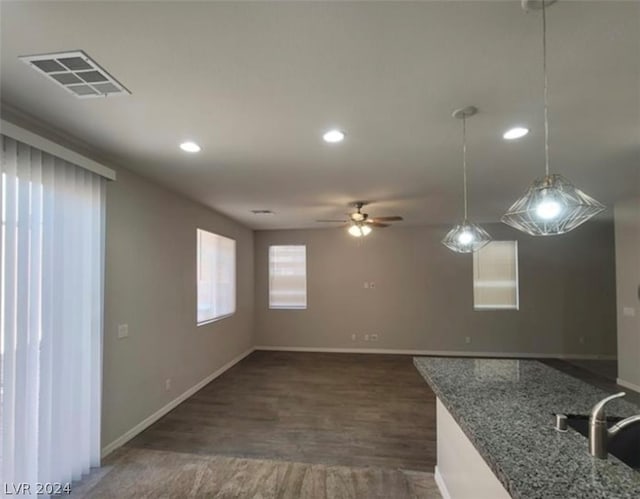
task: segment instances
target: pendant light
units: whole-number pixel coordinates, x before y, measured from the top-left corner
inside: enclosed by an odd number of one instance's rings
[[[483,228],[478,225],[468,221],[467,171],[466,154],[466,119],[477,113],[477,107],[470,106],[454,111],[453,117],[462,120],[463,156],[464,220],[452,228],[441,242],[454,252],[463,253],[469,253],[477,251],[491,241],[491,237]]]
[[[523,196],[515,202],[501,218],[502,222],[530,235],[537,236],[564,234],[574,229],[605,209],[605,206],[574,186],[564,176],[557,174],[550,174],[549,157],[548,89],[547,74],[546,21],[546,9],[545,4],[554,2],[549,0],[543,0],[534,5],[540,5],[542,12],[542,32],[544,87],[544,130],[545,152],[545,176],[541,179],[536,179]],[[533,6],[532,2],[528,3]]]

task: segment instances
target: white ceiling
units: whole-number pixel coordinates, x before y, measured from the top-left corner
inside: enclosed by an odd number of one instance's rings
[[[1,90],[4,103],[37,117],[43,122],[88,144],[100,157],[139,172],[255,228],[321,227],[314,219],[340,217],[351,200],[372,200],[371,215],[402,215],[406,224],[450,223],[461,216],[460,123],[450,117],[452,109],[473,103],[481,112],[468,122],[471,214],[478,221],[496,220],[543,169],[540,13],[525,14],[517,1],[371,2],[1,2]],[[552,170],[559,171],[592,196],[609,204],[640,189],[640,2],[579,2],[562,0],[548,10],[548,26]],[[80,100],[73,97],[19,60],[17,56],[82,48],[133,92],[131,96]],[[514,124],[525,124],[533,130],[526,138],[510,143],[501,140],[502,131]],[[338,146],[322,143],[322,131],[335,126],[347,131],[347,140]],[[188,137],[204,148],[199,155],[185,155],[177,144]],[[250,209],[272,209],[276,215],[254,216]]]

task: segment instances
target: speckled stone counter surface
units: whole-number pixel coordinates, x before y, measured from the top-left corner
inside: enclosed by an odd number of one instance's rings
[[[640,474],[611,455],[608,460],[594,459],[588,453],[588,439],[571,429],[563,433],[553,430],[554,413],[575,414],[587,414],[595,403],[610,394],[533,360],[415,357],[413,363],[511,496],[517,499],[574,499],[640,499]],[[606,415],[624,417],[640,413],[640,408],[619,398],[607,405]]]

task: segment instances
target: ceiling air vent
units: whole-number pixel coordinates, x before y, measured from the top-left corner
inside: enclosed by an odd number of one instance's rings
[[[114,78],[94,61],[84,51],[79,50],[75,51],[25,56],[20,57],[25,63],[50,79],[78,98],[107,97],[117,95],[127,95],[131,93],[128,89]]]

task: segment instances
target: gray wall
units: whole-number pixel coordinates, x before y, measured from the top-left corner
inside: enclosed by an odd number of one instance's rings
[[[260,346],[281,346],[323,348],[365,348],[489,352],[514,352],[552,354],[593,354],[614,355],[616,351],[616,327],[614,234],[612,222],[594,221],[562,237],[535,238],[521,234],[501,224],[485,226],[496,239],[519,240],[520,311],[473,311],[472,276],[472,256],[452,253],[439,243],[447,228],[391,228],[375,231],[362,241],[350,236],[343,230],[256,231],[256,344]],[[308,263],[308,310],[268,310],[268,246],[274,244],[306,244]],[[366,333],[378,333],[378,342],[365,342],[360,338]],[[364,281],[375,281],[376,289],[363,289]],[[353,333],[358,334],[358,341],[350,340]],[[472,343],[464,342],[467,335]]]
[[[640,390],[640,298],[639,294],[640,278],[640,197],[615,204],[615,215],[616,261],[618,310],[618,376],[620,381],[635,385],[635,390]]]
[[[228,219],[125,170],[118,170],[118,181],[109,183],[107,192],[106,275],[105,301],[102,446],[111,442],[253,345],[254,249],[253,232]],[[200,327],[196,327],[196,231],[199,227],[237,240],[237,310],[234,316]],[[118,323],[129,325],[129,338],[117,339]],[[165,378],[172,378],[171,390],[165,390]]]
[[[102,447],[115,440],[208,376],[253,347],[254,291],[254,244],[253,231],[209,209],[125,169],[117,168],[97,155],[91,148],[68,135],[63,134],[31,117],[2,106],[2,118],[107,165],[117,171],[117,181],[107,183],[106,225],[105,300],[103,362]],[[196,328],[196,228],[201,228],[236,239],[237,256],[237,310],[234,316]],[[118,324],[129,324],[129,338],[117,339]],[[165,390],[165,381],[171,377],[171,390]]]

